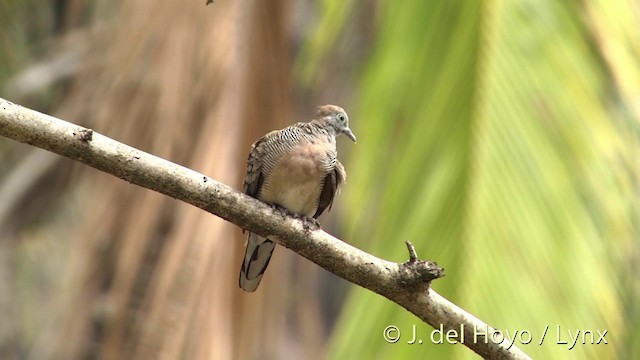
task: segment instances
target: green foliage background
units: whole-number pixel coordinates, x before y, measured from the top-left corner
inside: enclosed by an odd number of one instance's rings
[[[637,5],[623,1],[563,2],[549,1],[384,1],[379,3],[372,52],[361,73],[354,74],[359,98],[350,118],[359,140],[350,157],[346,215],[347,239],[377,255],[397,261],[406,259],[405,239],[414,242],[421,257],[437,261],[448,273],[432,285],[438,292],[495,327],[511,332],[528,330],[534,339],[521,348],[534,358],[631,358],[638,354],[640,285],[637,274],[640,259],[638,191],[639,149],[638,97],[640,91]],[[401,308],[363,289],[353,288],[343,309],[328,358],[474,358],[473,354],[460,345],[434,345],[428,340],[432,329]],[[324,18],[301,58],[303,79],[320,66],[322,57],[338,39],[346,21],[358,16],[354,2],[323,0]],[[570,341],[568,331],[591,330],[607,331],[607,345],[577,345],[573,350],[557,341]],[[389,344],[382,339],[383,328],[395,324],[402,332],[399,343]],[[409,345],[414,324],[424,344]],[[548,333],[542,345],[537,345],[548,324]]]

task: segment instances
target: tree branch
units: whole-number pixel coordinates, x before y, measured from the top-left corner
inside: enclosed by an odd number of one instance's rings
[[[409,261],[402,263],[389,262],[362,251],[322,231],[305,229],[301,221],[283,215],[269,206],[205,175],[120,143],[91,130],[20,106],[0,98],[0,135],[65,156],[135,184],[181,200],[227,220],[247,230],[268,238],[292,250],[344,279],[381,295],[398,304],[435,328],[443,330],[445,336],[449,330],[456,332],[449,339],[455,339],[485,358],[494,359],[526,359],[530,358],[507,339],[503,339],[501,334],[472,315],[467,313],[429,288],[431,280],[443,276],[443,270],[432,262],[419,260],[414,247],[408,242]],[[386,341],[393,342],[400,339],[384,336]]]

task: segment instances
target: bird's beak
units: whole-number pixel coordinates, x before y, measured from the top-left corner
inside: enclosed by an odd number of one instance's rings
[[[355,143],[356,143],[356,137],[350,129],[350,128],[346,127],[342,132]]]

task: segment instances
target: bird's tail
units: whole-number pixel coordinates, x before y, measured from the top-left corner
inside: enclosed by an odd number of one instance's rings
[[[269,240],[252,233],[249,233],[245,255],[240,271],[239,282],[239,287],[246,291],[251,292],[255,291],[258,286],[265,271],[268,265],[276,244]]]

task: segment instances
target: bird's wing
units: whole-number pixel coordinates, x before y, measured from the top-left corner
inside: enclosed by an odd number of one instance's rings
[[[252,145],[247,162],[247,171],[244,179],[243,190],[245,194],[257,198],[264,181],[263,164],[265,156],[265,142],[269,140],[269,138],[273,136],[273,131],[258,140]]]
[[[305,127],[306,123],[297,123],[281,130],[275,130],[265,135],[253,144],[247,160],[247,171],[244,180],[243,190],[248,195],[258,198],[264,182],[283,155],[290,149],[301,141],[300,136],[301,129]]]
[[[330,210],[335,196],[339,191],[341,186],[346,180],[346,172],[342,164],[336,160],[336,164],[333,170],[325,177],[322,190],[320,196],[317,210],[313,217],[317,218],[324,212],[325,208]]]
[[[268,239],[259,236],[253,233],[249,233],[248,239],[245,251],[245,256],[241,268],[239,278],[239,285],[243,290],[251,292],[256,290],[268,265],[276,244]],[[268,152],[270,143],[279,136],[280,131],[273,131],[262,137],[253,144],[247,160],[247,171],[244,179],[243,190],[246,194],[258,199],[266,176],[269,173],[271,161]]]

